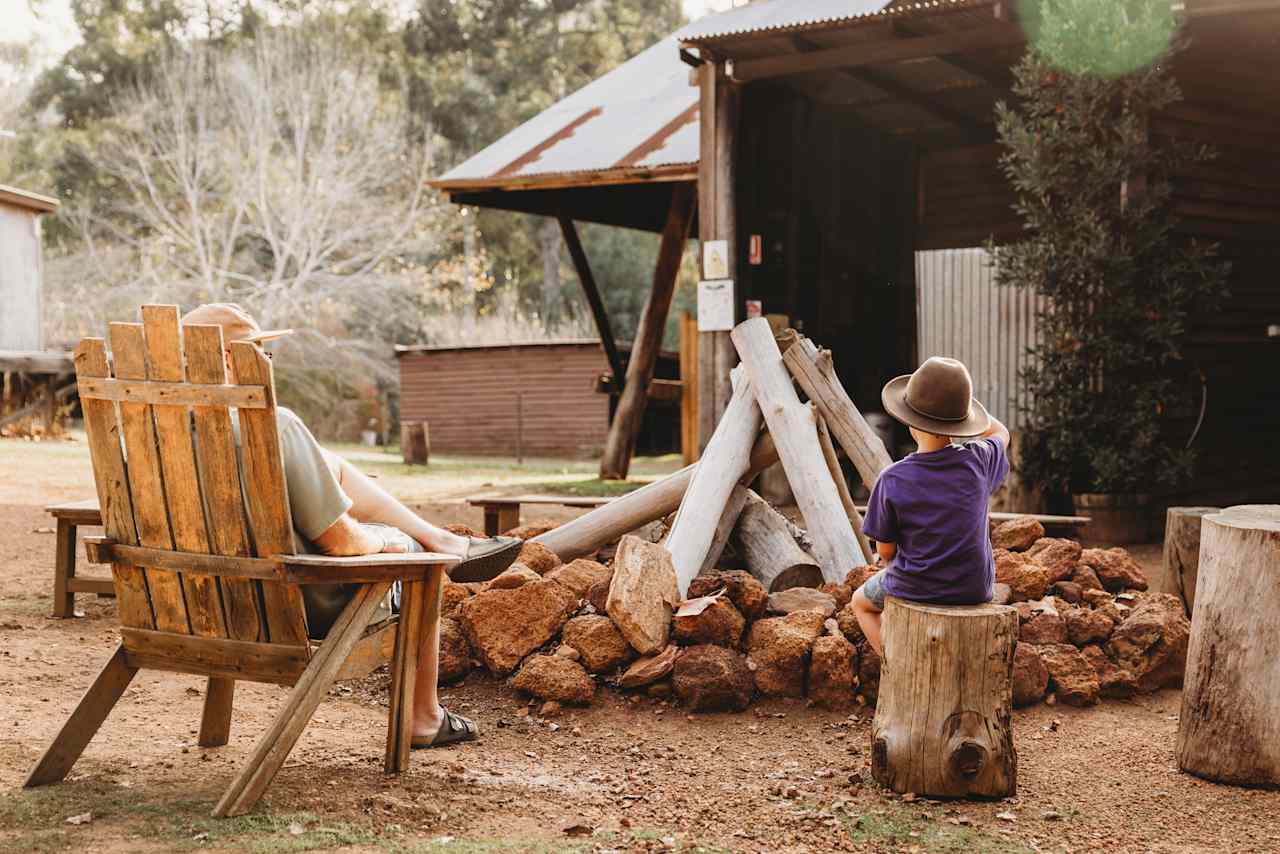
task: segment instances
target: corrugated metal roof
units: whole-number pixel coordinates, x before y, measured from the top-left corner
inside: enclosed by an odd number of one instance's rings
[[[52,213],[59,207],[60,203],[58,199],[6,185],[0,184],[0,203],[21,208],[39,213]]]
[[[698,116],[698,89],[689,84],[689,68],[680,61],[676,38],[671,35],[537,115],[431,183],[439,187],[514,184],[529,176],[571,175],[577,173],[628,173],[697,163],[699,151]]]
[[[908,16],[970,6],[990,4],[991,0],[922,0],[916,3],[909,0],[760,0],[718,14],[705,17],[686,26],[676,33],[676,38],[683,43],[707,42],[743,34],[813,28],[863,18],[895,15]]]

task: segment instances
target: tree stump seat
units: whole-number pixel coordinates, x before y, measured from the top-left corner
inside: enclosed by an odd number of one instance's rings
[[[883,618],[884,651],[877,709],[872,728],[872,777],[895,792],[947,798],[970,797],[997,798],[1015,795],[1017,762],[1011,724],[1013,658],[1018,629],[1016,609],[1001,605],[939,606],[887,597]]]

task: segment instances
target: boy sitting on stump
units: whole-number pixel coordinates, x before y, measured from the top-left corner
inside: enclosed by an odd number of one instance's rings
[[[988,501],[1008,473],[1009,431],[972,397],[972,380],[966,367],[957,360],[932,356],[912,374],[894,378],[881,391],[885,411],[908,427],[919,449],[882,471],[873,487],[863,525],[866,535],[876,541],[878,554],[888,564],[856,590],[852,602],[860,626],[873,648],[882,655],[881,621],[886,595],[933,604],[962,605],[985,603],[993,598],[994,568],[988,523]],[[956,443],[952,439],[977,437],[975,441]]]

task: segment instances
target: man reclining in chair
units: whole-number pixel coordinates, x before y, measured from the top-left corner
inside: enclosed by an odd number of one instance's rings
[[[277,407],[277,421],[291,515],[300,550],[342,556],[429,551],[462,557],[449,576],[455,581],[483,581],[497,576],[515,560],[522,543],[517,538],[503,537],[485,539],[455,535],[424,520],[341,457],[321,447],[302,421],[289,408]],[[474,721],[448,712],[438,702],[439,627],[423,641],[415,691],[412,747],[430,747],[475,739],[479,730]],[[253,318],[236,304],[202,304],[182,318],[182,325],[216,325],[222,327],[225,348],[235,341],[249,341],[258,344],[288,334],[291,330],[262,331]],[[310,634],[316,638],[324,637],[355,591],[348,585],[306,585],[303,592]],[[391,594],[390,611],[399,606],[399,583]],[[385,619],[389,612],[384,608],[373,620]],[[232,374],[230,354],[227,350],[227,371]]]

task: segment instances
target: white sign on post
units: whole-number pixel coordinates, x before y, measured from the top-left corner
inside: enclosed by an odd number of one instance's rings
[[[734,281],[729,279],[700,281],[698,288],[698,328],[699,332],[731,331],[735,324]]]
[[[728,240],[708,240],[703,243],[703,275],[705,279],[710,280],[726,279],[729,275],[728,262]]]

